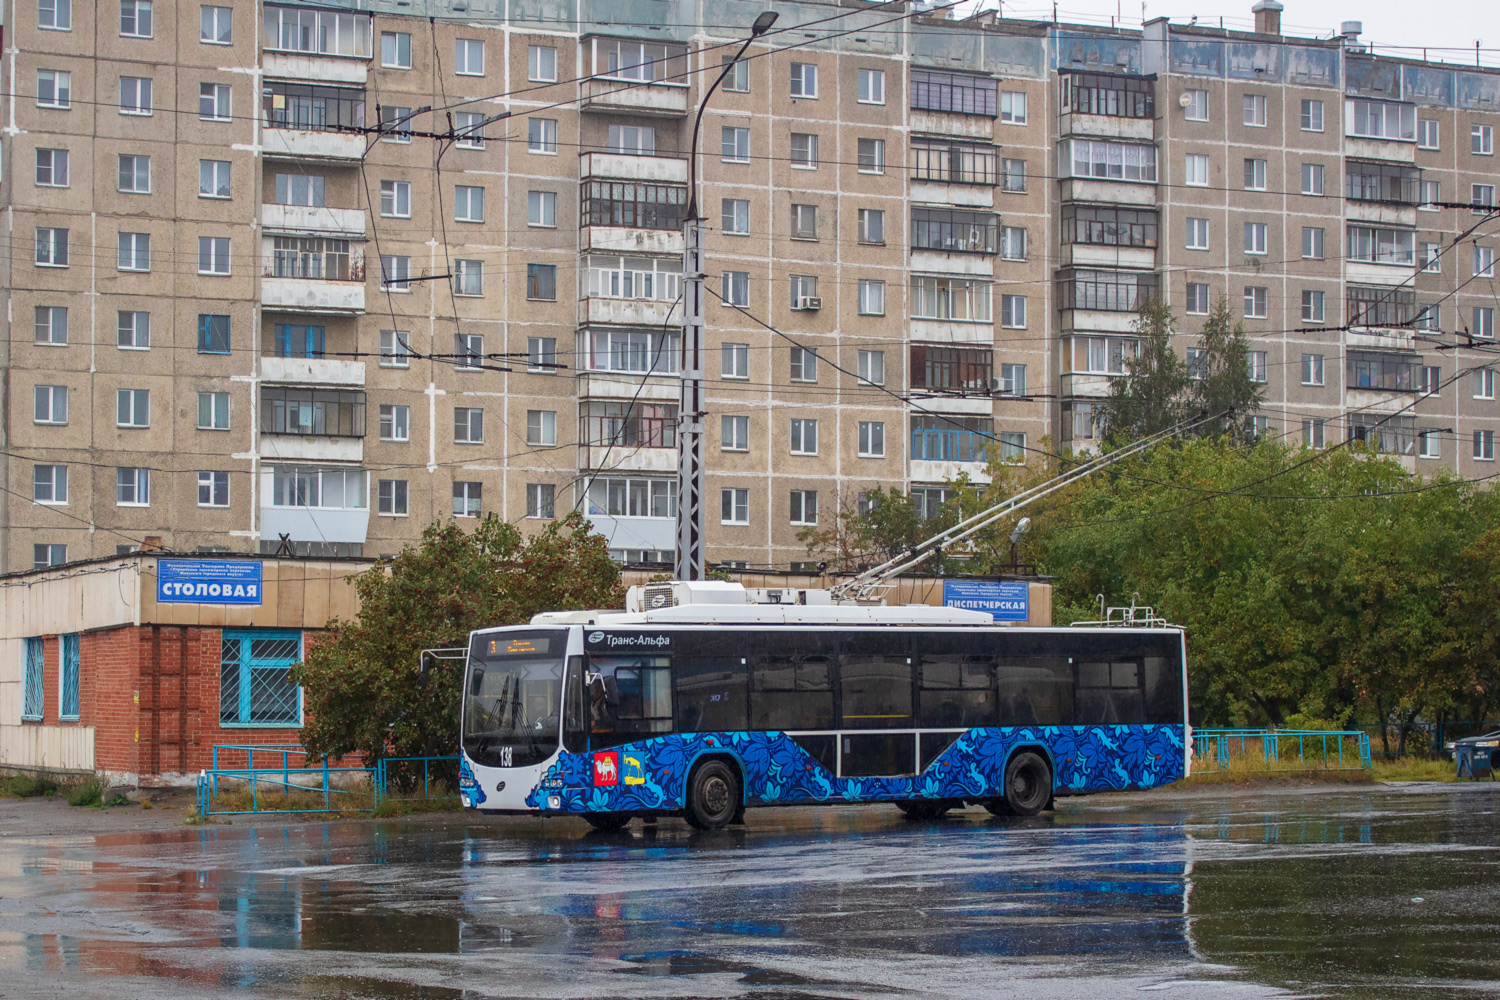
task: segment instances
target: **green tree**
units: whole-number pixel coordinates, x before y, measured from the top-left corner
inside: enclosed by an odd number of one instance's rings
[[[1213,306],[1199,336],[1199,353],[1191,369],[1190,410],[1210,415],[1224,414],[1199,428],[1200,435],[1217,437],[1226,434],[1237,440],[1249,439],[1248,420],[1252,412],[1261,405],[1264,395],[1263,385],[1252,380],[1249,368],[1249,342],[1242,323],[1235,321],[1226,299],[1220,298]]]
[[[1185,364],[1173,348],[1174,318],[1169,304],[1154,298],[1142,305],[1132,327],[1139,338],[1136,354],[1125,362],[1126,376],[1111,381],[1109,394],[1102,406],[1103,433],[1110,443],[1120,445],[1167,429],[1181,420],[1188,405],[1189,376]]]
[[[577,511],[526,537],[516,527],[491,516],[470,533],[453,521],[428,525],[419,544],[353,578],[361,603],[355,620],[330,622],[329,631],[310,644],[303,663],[294,667],[293,680],[302,685],[308,718],[300,736],[309,753],[331,757],[357,753],[370,765],[384,756],[456,753],[463,661],[440,661],[424,687],[419,685],[418,654],[422,648],[462,646],[474,628],[522,623],[540,611],[624,606],[619,566],[609,558],[606,542]]]

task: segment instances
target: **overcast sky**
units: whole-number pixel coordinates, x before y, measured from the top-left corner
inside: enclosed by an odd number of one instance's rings
[[[1482,54],[1484,65],[1500,65],[1500,3],[1495,0],[1283,0],[1283,33],[1326,37],[1337,31],[1342,20],[1363,21],[1363,40],[1374,45],[1378,53],[1384,45],[1446,47],[1464,50],[1443,53],[1428,51],[1429,58],[1473,64],[1475,38],[1483,39],[1490,51]],[[1200,23],[1216,24],[1222,15],[1226,27],[1247,31],[1252,27],[1251,0],[1147,0],[1146,18],[1165,16],[1181,22],[1197,14]],[[1140,27],[1141,0],[1058,0],[1059,19],[1084,23],[1105,23],[1119,11],[1127,27]],[[1005,0],[1003,10],[1014,16],[1051,19],[1051,0]],[[984,7],[994,7],[997,0],[983,0]]]

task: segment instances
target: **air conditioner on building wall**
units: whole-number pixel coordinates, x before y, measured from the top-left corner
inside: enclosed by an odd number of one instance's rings
[[[821,297],[815,296],[800,296],[797,300],[793,308],[799,310],[817,311],[821,309]]]
[[[1014,380],[1010,378],[992,378],[990,388],[992,393],[1003,395],[1012,395],[1015,391]]]

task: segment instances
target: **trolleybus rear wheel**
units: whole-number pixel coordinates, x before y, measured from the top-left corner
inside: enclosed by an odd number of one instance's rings
[[[734,769],[721,760],[707,760],[695,769],[690,780],[684,817],[689,824],[697,829],[710,830],[721,829],[733,820],[741,804],[741,797],[739,781]]]
[[[987,802],[986,807],[993,815],[1032,816],[1043,810],[1052,798],[1052,774],[1047,761],[1036,753],[1025,751],[1013,755],[1006,767],[1001,795]]]
[[[587,813],[583,816],[590,826],[596,831],[609,833],[622,830],[630,821],[631,817],[624,813]]]
[[[945,815],[952,807],[950,803],[939,800],[901,800],[894,803],[904,815],[906,819],[917,822],[936,820]]]

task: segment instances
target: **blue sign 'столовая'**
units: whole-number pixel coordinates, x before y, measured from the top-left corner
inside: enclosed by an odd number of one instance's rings
[[[943,606],[990,613],[998,621],[1027,621],[1029,617],[1029,597],[1028,584],[1024,582],[1004,582],[969,580],[945,580],[943,586]]]
[[[158,603],[261,605],[263,594],[262,562],[258,561],[159,559],[158,564]]]

